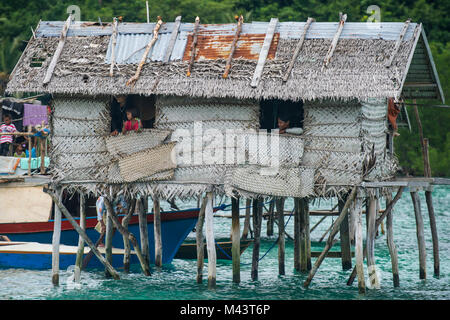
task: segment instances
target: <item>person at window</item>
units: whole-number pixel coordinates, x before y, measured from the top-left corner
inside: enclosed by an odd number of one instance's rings
[[[143,127],[142,126],[140,119],[136,117],[136,113],[134,109],[127,109],[126,114],[127,120],[125,121],[123,126],[122,133],[125,134],[130,131],[139,131],[139,129]]]
[[[111,135],[115,136],[121,132],[122,132],[124,122],[128,119],[126,117],[127,101],[127,97],[124,95],[118,95],[113,98],[113,101],[111,105],[111,115],[112,119],[111,124]]]
[[[293,127],[293,128],[290,127],[291,123],[289,115],[287,113],[283,113],[278,116],[277,120],[278,126],[278,133],[281,134],[286,134],[284,133],[293,134],[300,134],[303,132],[302,128]]]
[[[397,117],[401,110],[400,109],[396,102],[395,104],[394,98],[389,98],[388,101],[388,119],[392,127],[393,131],[393,136],[399,136],[398,129],[396,121]]]

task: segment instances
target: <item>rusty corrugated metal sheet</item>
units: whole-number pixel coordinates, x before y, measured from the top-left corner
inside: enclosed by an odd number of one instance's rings
[[[203,31],[198,36],[196,51],[195,60],[227,59],[230,54],[234,34],[222,35],[216,35]],[[233,59],[240,58],[251,60],[258,60],[259,55],[265,38],[265,34],[241,34],[237,43],[236,49],[233,56]],[[272,41],[267,59],[274,59],[278,45],[279,33],[276,33]],[[191,50],[190,50],[193,39],[193,34],[189,35],[187,40],[186,49],[182,60],[189,61],[191,54]]]

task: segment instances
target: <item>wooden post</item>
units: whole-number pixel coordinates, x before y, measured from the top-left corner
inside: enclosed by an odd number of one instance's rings
[[[285,241],[284,218],[284,198],[280,198],[276,200],[276,204],[278,223],[278,263],[279,275],[285,275]]]
[[[130,242],[127,236],[123,234],[124,252],[123,262],[124,268],[124,272],[128,273],[130,269],[130,259],[131,249]],[[130,207],[129,207],[127,215],[122,219],[122,225],[124,229],[128,230],[128,227],[129,221],[132,215],[135,211],[136,209],[137,203],[136,199],[134,199],[130,201]]]
[[[213,193],[208,191],[206,195],[207,199],[205,213],[206,240],[207,244],[208,256],[208,288],[213,289],[216,285],[216,254],[214,233],[213,218]]]
[[[392,210],[386,217],[386,230],[387,232],[386,237],[391,259],[392,268],[393,280],[394,287],[399,287],[399,275],[398,262],[397,249],[394,242],[393,233],[393,215]],[[392,195],[390,194],[386,196],[386,207],[391,200],[392,202]]]
[[[160,203],[158,198],[154,197],[153,201],[154,221],[154,231],[155,253],[155,264],[158,268],[162,266],[162,256],[163,252],[162,243],[161,224]],[[148,245],[148,241],[147,239],[147,243]]]
[[[112,241],[114,233],[114,225],[112,221],[111,217],[114,213],[112,207],[111,210],[107,209],[106,229],[105,242],[105,257],[107,261],[111,264],[112,264]],[[108,278],[110,275],[107,268],[105,268],[105,274]]]
[[[340,36],[344,27],[347,18],[347,14],[342,15],[341,13],[340,15],[340,21],[337,29],[327,53],[327,54],[324,60],[322,68],[322,71],[327,67],[331,60],[333,54],[335,50]]]
[[[254,239],[252,257],[251,279],[254,281],[258,279],[258,268],[259,260],[260,242],[260,238],[262,218],[262,201],[257,199],[253,199],[253,210],[252,214],[254,231]]]
[[[267,231],[267,236],[273,236],[274,220],[274,202],[273,198],[269,205],[268,215],[266,233]]]
[[[379,282],[378,277],[376,272],[374,252],[375,236],[377,228],[376,223],[376,204],[377,198],[372,196],[369,199],[369,210],[366,214],[368,215],[368,224],[366,240],[367,262],[367,267],[369,280],[372,288],[376,288],[379,289]]]
[[[144,202],[144,198],[142,197],[137,200],[139,204],[138,219],[139,219],[140,239],[141,249],[143,258],[146,265],[146,268],[149,269],[149,246],[148,235],[147,214],[145,208]]]
[[[299,224],[300,230],[299,234],[300,248],[300,260],[299,267],[301,272],[308,272],[311,268],[311,253],[310,234],[309,211],[309,204],[307,198],[300,198],[299,201],[299,209],[300,213],[299,220]]]
[[[441,276],[440,275],[440,267],[439,248],[438,237],[436,225],[436,222],[432,200],[432,192],[427,190],[426,192],[425,190],[425,195],[429,216],[430,224],[432,239],[433,248],[434,270],[434,275],[437,277]]]
[[[232,254],[233,276],[233,283],[240,283],[240,229],[239,212],[240,214],[239,205],[239,198],[231,198],[232,208]]]
[[[296,271],[300,271],[300,209],[299,200],[298,198],[294,198],[294,249],[294,268]]]
[[[32,131],[32,126],[30,125],[28,125],[28,135],[29,133],[28,140],[28,149],[29,153],[28,162],[28,175],[31,176],[31,167],[32,149],[32,136],[30,135]]]
[[[242,239],[247,239],[250,225],[250,213],[251,199],[246,199],[246,205],[245,203],[246,208],[246,212],[244,222],[243,232],[242,235]]]
[[[109,73],[110,77],[113,77],[114,73],[115,59],[115,52],[117,40],[117,34],[118,22],[116,17],[114,17],[112,26],[113,28],[112,34],[111,51],[111,56],[110,61],[111,59],[110,69]]]
[[[225,70],[223,74],[223,78],[227,78],[230,70],[231,68],[231,64],[234,53],[236,49],[239,36],[241,32],[243,21],[243,17],[242,15],[236,19],[238,20],[236,31],[233,40],[229,56],[227,60]]]
[[[324,249],[313,265],[307,278],[303,285],[306,289],[308,287],[314,276],[324,259],[328,252],[334,244],[334,238],[338,231],[339,231],[339,227],[342,221],[348,212],[349,205],[355,200],[357,188],[353,187],[352,191],[345,204],[339,216],[334,223],[332,229],[328,238]]]
[[[196,226],[196,236],[197,258],[197,283],[201,284],[202,280],[204,261],[204,246],[203,231],[203,227],[205,219],[205,214],[206,206],[208,198],[205,196],[203,199],[200,209],[198,218]]]
[[[365,288],[364,262],[363,246],[362,227],[362,198],[357,197],[355,203],[353,212],[356,221],[355,226],[355,244],[356,270],[358,278],[358,289],[359,293],[364,294],[366,289]]]
[[[55,204],[54,209],[54,227],[52,241],[52,281],[53,285],[58,286],[59,284],[59,252],[61,232],[61,211],[58,205]],[[58,196],[58,200],[62,202],[62,193],[63,193],[61,188],[57,188],[56,192]]]
[[[341,253],[342,269],[347,270],[352,268],[351,245],[350,238],[349,221],[348,214],[343,220],[340,226],[340,243]],[[345,203],[346,196],[343,196],[344,200],[339,200],[338,203],[339,210],[341,211]]]
[[[83,237],[79,236],[78,248],[77,253],[74,274],[74,282],[78,283],[80,282],[82,266],[84,251],[84,242]],[[79,196],[80,206],[80,226],[84,231],[86,228],[86,219],[85,204],[85,200],[84,196],[81,192]]]
[[[45,147],[44,138],[39,138],[40,150],[40,156],[41,160],[40,171],[41,174],[45,174]]]
[[[420,279],[426,279],[426,252],[424,234],[424,229],[423,218],[421,212],[420,204],[420,200],[417,192],[410,192],[414,208],[415,217],[416,221],[416,229],[418,245],[419,253],[419,275]]]
[[[56,205],[64,215],[69,222],[70,222],[73,227],[82,237],[86,243],[91,249],[92,251],[102,264],[106,266],[109,272],[114,279],[120,279],[119,275],[111,265],[106,261],[102,255],[98,250],[94,244],[86,234],[84,230],[79,226],[75,220],[64,206],[61,201],[55,193],[45,188],[44,187],[43,191],[49,194],[55,203],[55,209]],[[58,278],[59,280],[59,275]]]
[[[186,76],[190,77],[192,68],[195,58],[195,54],[198,37],[198,31],[200,22],[200,18],[197,16],[195,20],[195,22],[193,34],[193,42],[192,40],[190,51],[191,49],[191,55],[188,66],[187,72]]]

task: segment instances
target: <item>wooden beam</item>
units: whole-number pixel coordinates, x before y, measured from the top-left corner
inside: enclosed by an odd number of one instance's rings
[[[315,19],[308,17],[307,22],[306,22],[300,39],[297,44],[296,48],[292,57],[290,63],[286,72],[283,78],[283,82],[287,81],[291,73],[295,63],[303,45],[307,32],[311,24],[311,23],[315,21]]]
[[[367,263],[368,277],[372,288],[379,289],[380,286],[378,276],[376,270],[374,254],[375,239],[377,227],[376,224],[376,205],[377,199],[374,197],[370,197],[369,199],[368,222],[366,241]]]
[[[284,207],[284,198],[280,198],[275,201],[276,202],[276,206],[278,222],[278,265],[279,275],[285,275],[285,245],[284,214],[283,215]]]
[[[155,253],[155,265],[158,267],[162,267],[162,258],[163,252],[162,241],[161,226],[161,222],[160,203],[158,198],[154,197],[153,203],[154,219],[154,231]]]
[[[195,57],[195,54],[198,37],[198,31],[200,22],[200,18],[197,16],[195,20],[195,23],[193,33],[193,40],[191,44],[191,49],[190,47],[191,53],[190,60],[188,65],[187,74],[185,74],[189,77],[191,76],[191,72]]]
[[[112,251],[112,243],[114,232],[114,225],[111,217],[114,213],[113,208],[108,208],[108,205],[107,208],[106,228],[105,241],[105,257],[108,262],[112,265],[112,258],[113,260]],[[105,268],[105,276],[110,276],[110,274],[107,268]]]
[[[179,31],[181,23],[181,16],[177,16],[175,20],[174,25],[169,42],[163,59],[163,63],[168,63],[170,59],[173,49],[175,45],[176,41]]]
[[[204,261],[204,248],[203,227],[205,219],[205,214],[206,206],[208,198],[205,196],[202,201],[196,226],[196,236],[197,258],[197,283],[201,284],[202,280]]]
[[[113,20],[112,42],[111,47],[111,58],[110,71],[109,73],[110,77],[113,77],[114,72],[115,60],[115,52],[117,40],[117,32],[118,22],[116,17],[114,17]]]
[[[340,20],[339,24],[328,51],[326,56],[324,60],[324,63],[322,67],[322,71],[327,67],[331,60],[333,54],[337,45],[338,41],[344,27],[345,22],[347,18],[347,16],[345,13],[344,15],[340,14]]]
[[[263,45],[260,52],[257,64],[251,83],[251,87],[257,87],[261,79],[264,67],[273,38],[276,28],[278,24],[278,18],[272,18],[267,29]]]
[[[139,204],[138,217],[139,222],[140,236],[140,242],[142,254],[147,269],[150,269],[149,265],[150,257],[148,233],[147,214],[145,207],[144,201],[147,201],[147,197],[144,196],[137,200]],[[154,219],[154,229],[157,223]],[[153,217],[156,218],[156,215]],[[156,241],[155,246],[156,248]],[[156,251],[155,254],[156,256]]]
[[[255,282],[258,278],[258,267],[259,263],[260,243],[260,239],[262,219],[262,200],[253,199],[253,217],[254,237],[252,257],[251,278]]]
[[[240,248],[240,234],[239,211],[239,198],[232,198],[232,233],[232,263],[233,283],[240,283],[240,253],[241,255]]]
[[[394,287],[399,287],[399,275],[398,260],[397,249],[394,241],[393,230],[393,214],[391,211],[386,218],[386,228],[387,232],[386,235],[386,239],[390,254],[391,260],[393,279],[393,283]],[[392,201],[392,195],[388,194],[386,197],[386,205]]]
[[[424,227],[420,204],[420,200],[417,192],[410,192],[414,208],[415,217],[416,221],[416,231],[418,244],[419,254],[419,279],[426,279],[426,250],[424,234]]]
[[[161,26],[163,22],[161,17],[159,16],[158,15],[158,20],[153,31],[153,36],[152,38],[147,45],[143,55],[136,71],[134,76],[129,79],[126,84],[128,86],[134,86],[139,77],[144,64],[146,63],[147,57],[151,49],[157,40],[158,38],[158,33]]]
[[[61,211],[59,205],[54,205],[54,224],[52,240],[52,281],[53,285],[58,286],[59,284],[59,252],[61,232]],[[62,200],[62,191],[59,187],[56,192],[57,192],[57,200],[61,202]],[[56,204],[55,198],[54,200]]]
[[[393,50],[391,54],[390,53],[390,57],[385,66],[388,67],[390,67],[399,49],[403,39],[405,35],[411,21],[411,19],[407,19],[404,24],[402,29],[396,42]]]
[[[124,252],[123,262],[124,268],[124,272],[128,273],[130,269],[130,259],[131,249],[130,242],[127,236],[123,234]],[[131,218],[136,209],[136,205],[137,203],[136,199],[134,199],[130,201],[129,200],[130,204],[127,215],[122,219],[122,225],[124,229],[128,230],[128,225]]]
[[[352,268],[351,251],[350,233],[349,226],[349,214],[345,217],[340,225],[340,244],[342,255],[342,269],[347,270]],[[341,211],[345,203],[345,196],[343,200],[338,201],[339,210]]]
[[[243,16],[242,15],[236,19],[238,20],[238,21],[235,34],[232,42],[230,54],[227,60],[224,73],[223,74],[223,78],[227,78],[230,70],[231,68],[231,64],[233,56],[237,46],[237,42],[242,29],[243,20]]]
[[[366,289],[365,283],[364,266],[364,251],[363,247],[362,226],[362,198],[357,196],[355,202],[355,206],[353,212],[355,215],[356,222],[355,225],[355,253],[356,261],[355,266],[358,278],[358,289],[359,293],[364,294]]]
[[[245,216],[239,216],[241,217],[245,217],[244,222],[243,232],[242,235],[242,239],[247,239],[250,226],[250,216],[251,199],[246,199],[246,203],[245,208],[246,206],[246,212]]]
[[[84,251],[84,242],[83,238],[79,235],[78,247],[75,266],[74,273],[74,282],[78,283],[80,282],[82,266]],[[86,228],[86,216],[85,203],[85,199],[84,195],[81,193],[79,194],[80,208],[80,225],[81,229],[85,230]]]
[[[206,196],[207,198],[205,212],[205,217],[206,237],[208,256],[208,288],[212,289],[216,287],[216,261],[217,257],[216,255],[214,231],[213,218],[213,192],[207,192]]]
[[[299,198],[300,220],[300,234],[299,232],[300,238],[300,272],[308,272],[311,268],[311,248],[310,233],[309,210],[309,204],[307,198]]]
[[[72,14],[70,14],[65,23],[61,32],[57,48],[54,54],[47,70],[46,73],[45,77],[43,81],[43,85],[45,85],[49,83],[52,77],[54,70],[59,59],[59,57],[63,49],[65,42],[68,30],[69,30],[72,19]]]

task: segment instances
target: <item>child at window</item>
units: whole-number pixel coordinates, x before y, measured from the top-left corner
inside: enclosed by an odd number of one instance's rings
[[[126,113],[127,121],[125,121],[123,126],[122,133],[125,134],[129,131],[138,131],[142,126],[140,119],[136,117],[135,112],[134,110],[130,109],[126,111]]]

